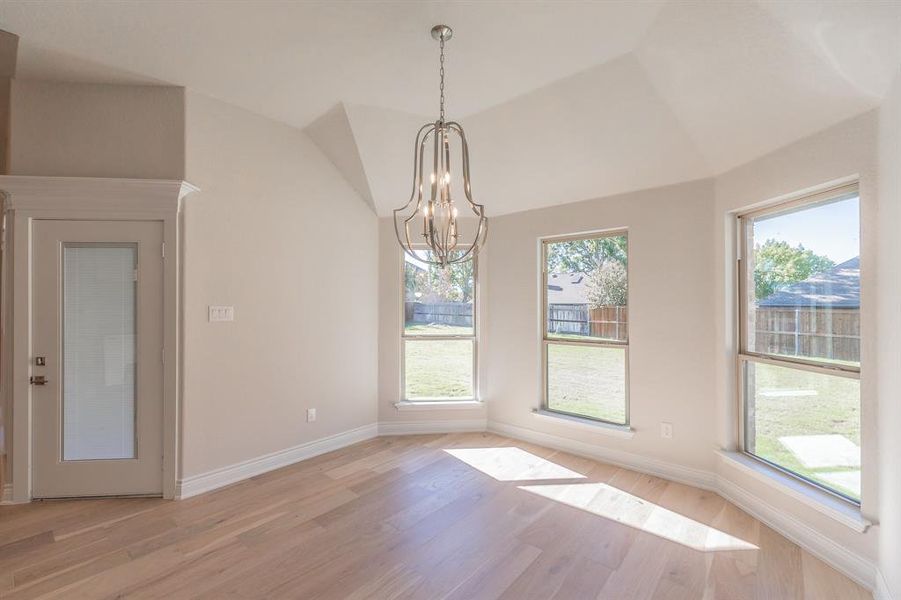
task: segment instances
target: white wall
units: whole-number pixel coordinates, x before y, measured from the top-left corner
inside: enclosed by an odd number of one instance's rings
[[[710,288],[712,265],[710,215],[713,204],[713,181],[704,180],[508,215],[491,220],[487,256],[491,276],[487,286],[487,308],[491,316],[483,330],[488,340],[483,366],[488,373],[483,392],[491,422],[515,426],[700,469],[712,469],[712,384],[710,376],[713,341]],[[537,418],[530,411],[540,405],[540,280],[539,237],[617,228],[629,228],[630,407],[634,439],[618,439]],[[666,440],[660,437],[660,421],[673,423],[674,439]]]
[[[184,89],[174,87],[76,84],[14,80],[12,88],[11,161],[10,174],[22,175],[180,179],[184,172]]]
[[[886,584],[895,599],[901,598],[901,468],[898,463],[901,452],[901,375],[901,258],[901,141],[901,74],[896,78],[889,94],[879,114],[879,183],[880,191],[877,226],[878,244],[878,282],[877,320],[879,324],[877,385],[879,401],[880,476],[879,485],[881,532],[879,542],[879,565]]]
[[[861,373],[862,419],[862,492],[864,513],[874,517],[878,510],[877,434],[876,367],[877,352],[876,299],[876,245],[877,167],[876,136],[877,112],[871,111],[825,130],[721,175],[716,180],[716,207],[713,217],[715,269],[715,293],[716,357],[713,370],[708,365],[707,370],[716,379],[715,404],[708,409],[716,411],[716,445],[727,450],[737,449],[737,411],[735,382],[734,295],[734,212],[757,205],[847,176],[859,176],[861,201],[862,322]],[[723,464],[718,467],[718,474],[750,491],[782,513],[816,530],[869,560],[876,560],[877,529],[872,527],[866,534],[860,534],[742,472]]]
[[[186,178],[203,191],[188,198],[185,214],[184,329],[183,476],[189,476],[375,422],[377,381],[378,225],[376,217],[304,132],[188,91],[186,105]],[[235,322],[207,323],[207,308],[209,304],[235,306]],[[318,421],[306,424],[306,408],[318,408]]]

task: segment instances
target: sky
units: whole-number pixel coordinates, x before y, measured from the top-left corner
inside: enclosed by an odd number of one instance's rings
[[[838,264],[858,256],[860,252],[859,247],[859,198],[855,197],[807,209],[801,211],[755,220],[754,227],[754,239],[756,244],[763,244],[768,238],[788,242],[792,247],[800,244],[817,254],[824,255]]]

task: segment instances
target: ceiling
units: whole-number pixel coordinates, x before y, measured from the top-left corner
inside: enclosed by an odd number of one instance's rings
[[[437,109],[437,46],[427,33],[433,24],[444,21],[456,30],[447,50],[447,115],[464,123],[470,144],[474,196],[492,215],[563,203],[714,175],[879,105],[901,63],[901,1],[762,1],[447,2],[119,1],[56,2],[1,0],[0,27],[20,35],[18,77],[75,81],[181,85],[306,130],[376,212],[384,216],[409,197],[413,137],[420,124],[435,118]]]

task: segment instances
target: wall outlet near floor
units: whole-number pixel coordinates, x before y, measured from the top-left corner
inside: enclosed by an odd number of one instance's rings
[[[662,438],[667,439],[672,439],[673,435],[673,424],[665,422],[660,422],[660,433]]]
[[[317,417],[316,409],[314,408],[310,408],[308,409],[307,410],[307,422],[315,422]]]
[[[234,306],[217,306],[209,305],[208,310],[209,322],[229,322],[234,321]]]

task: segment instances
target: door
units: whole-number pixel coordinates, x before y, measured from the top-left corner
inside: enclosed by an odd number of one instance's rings
[[[97,221],[37,220],[33,222],[32,273],[32,361],[30,378],[33,432],[33,496],[37,498],[119,495],[160,495],[162,491],[163,330],[162,221]]]

